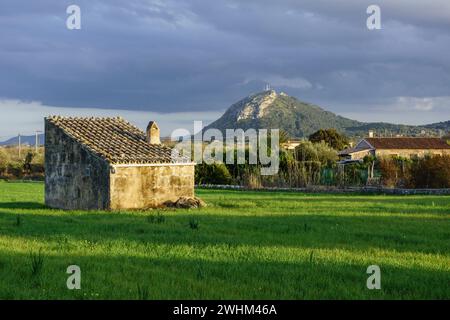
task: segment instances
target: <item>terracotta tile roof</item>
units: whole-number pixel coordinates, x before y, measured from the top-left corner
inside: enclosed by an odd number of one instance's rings
[[[363,139],[369,143],[376,149],[450,149],[450,145],[449,145],[443,140],[439,138],[427,138],[405,137],[398,138],[367,138]]]
[[[140,129],[119,117],[109,118],[92,118],[69,117],[52,116],[45,119],[61,129],[68,135],[80,143],[93,153],[113,164],[134,164],[191,162],[190,159],[181,157],[172,160],[172,149],[161,144],[150,144],[146,142],[145,133]]]

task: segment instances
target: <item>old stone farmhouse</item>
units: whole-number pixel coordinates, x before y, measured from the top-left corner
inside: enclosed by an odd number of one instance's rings
[[[194,197],[194,165],[189,159],[172,156],[172,150],[160,143],[159,128],[155,122],[150,122],[146,133],[121,118],[78,118],[53,116],[45,119],[45,203],[50,207],[64,209],[136,209],[160,206],[167,201],[175,201],[180,197]]]
[[[367,155],[372,155],[377,157],[390,156],[400,156],[406,158],[422,157],[428,154],[439,155],[450,154],[450,146],[443,139],[437,138],[407,137],[397,137],[393,138],[381,137],[369,137],[361,140],[355,147],[343,150],[338,154],[342,159],[353,160],[363,159]]]

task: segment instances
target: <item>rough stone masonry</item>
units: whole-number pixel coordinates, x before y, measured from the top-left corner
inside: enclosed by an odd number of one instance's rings
[[[48,207],[70,210],[142,209],[161,206],[168,201],[175,201],[181,197],[194,197],[194,164],[188,159],[181,157],[173,158],[170,148],[161,144],[159,129],[155,122],[150,122],[145,133],[120,117],[112,118],[78,118],[53,116],[45,119],[45,202]]]

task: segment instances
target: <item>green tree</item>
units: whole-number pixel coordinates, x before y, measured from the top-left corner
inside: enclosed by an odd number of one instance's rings
[[[317,143],[313,143],[310,141],[302,141],[295,149],[295,159],[298,161],[307,161],[320,162],[321,165],[326,166],[331,166],[338,160],[337,151],[330,147],[324,142]]]
[[[25,158],[23,168],[24,170],[28,175],[31,171],[31,165],[34,157],[34,153],[30,151],[28,151]]]
[[[345,148],[349,145],[349,139],[344,135],[339,133],[336,129],[331,128],[329,129],[321,129],[317,131],[309,136],[309,141],[314,143],[318,143],[322,141],[332,148],[337,150],[341,150]]]

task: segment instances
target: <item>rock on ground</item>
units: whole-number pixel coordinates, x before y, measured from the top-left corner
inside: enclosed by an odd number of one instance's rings
[[[181,208],[200,208],[205,207],[207,206],[205,202],[199,198],[195,197],[180,197],[179,199],[174,202],[173,201],[169,201],[165,202],[166,207]]]

